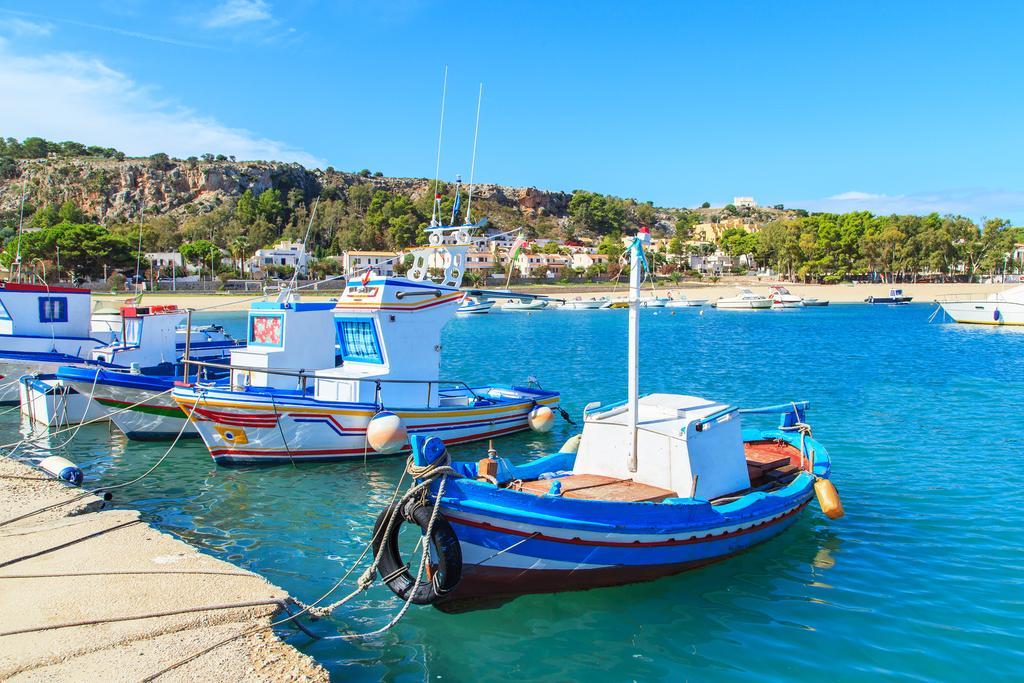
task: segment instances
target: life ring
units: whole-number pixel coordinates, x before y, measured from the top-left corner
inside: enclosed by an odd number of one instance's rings
[[[440,515],[435,519],[431,533],[431,539],[438,564],[433,574],[425,581],[416,582],[416,573],[402,559],[398,544],[398,537],[403,521],[415,522],[425,534],[433,512],[433,505],[421,504],[404,513],[398,503],[393,503],[383,510],[375,522],[372,545],[374,556],[379,556],[378,571],[390,589],[402,600],[409,600],[416,605],[429,605],[454,589],[461,579],[462,567],[462,556],[460,543],[449,521]],[[387,537],[383,538],[392,515],[397,516]]]

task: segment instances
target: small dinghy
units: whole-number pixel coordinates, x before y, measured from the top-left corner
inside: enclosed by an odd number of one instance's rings
[[[830,477],[830,457],[805,422],[806,402],[745,410],[700,397],[671,394],[638,395],[640,276],[647,233],[643,230],[632,246],[629,341],[629,388],[627,400],[609,405],[591,404],[584,411],[584,431],[553,454],[516,466],[491,450],[478,462],[450,462],[442,439],[414,437],[409,469],[427,498],[408,496],[380,514],[374,536],[378,569],[387,584],[403,599],[453,612],[498,604],[519,595],[581,590],[651,580],[724,559],[774,537],[790,526],[816,493],[826,515],[837,519],[843,512]],[[396,543],[402,519],[416,522],[430,536],[432,552],[425,577],[403,563]],[[753,429],[743,424],[745,416],[776,413],[781,419],[776,429]]]

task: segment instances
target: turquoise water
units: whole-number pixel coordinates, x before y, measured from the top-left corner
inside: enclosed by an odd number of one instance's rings
[[[904,680],[1010,679],[1024,676],[1024,556],[1021,543],[1024,424],[1016,399],[1024,392],[1024,334],[1009,330],[929,324],[930,306],[837,306],[783,312],[643,311],[641,384],[644,392],[695,393],[745,406],[809,399],[815,436],[829,448],[847,517],[831,523],[812,505],[791,530],[767,544],[717,565],[650,583],[588,592],[521,598],[499,609],[454,615],[416,607],[387,635],[365,643],[317,642],[283,631],[290,641],[320,661],[340,680],[685,680],[795,679],[856,680],[879,676]],[[314,600],[342,574],[369,538],[375,514],[390,497],[402,469],[401,460],[241,469],[216,468],[199,442],[178,447],[165,464],[137,485],[119,493],[117,504],[140,509],[158,526],[219,557],[261,573],[302,600]],[[520,382],[530,375],[563,393],[564,405],[575,418],[590,400],[618,400],[625,394],[626,311],[501,313],[456,320],[445,329],[443,375],[473,382]],[[167,446],[126,441],[103,425],[81,430],[70,450],[92,482],[122,482],[147,469]],[[319,633],[372,630],[386,623],[401,605],[386,588],[374,588],[314,627]],[[575,432],[561,422],[551,435],[518,435],[496,443],[501,454],[520,459],[548,452]],[[478,459],[481,445],[453,448],[454,457]],[[242,328],[241,314],[220,314],[235,332]],[[16,421],[9,415],[1,426],[13,437]]]

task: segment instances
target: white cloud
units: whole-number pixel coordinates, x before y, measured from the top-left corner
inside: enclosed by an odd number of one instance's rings
[[[972,217],[987,216],[1024,216],[1024,191],[971,188],[907,194],[888,194],[857,191],[847,191],[824,198],[786,201],[786,205],[815,211],[842,212],[865,210],[878,214],[925,214],[935,212],[942,214],[958,214]]]
[[[34,22],[18,18],[0,19],[0,31],[23,37],[33,37],[37,38],[50,36],[54,28],[52,24],[46,23]]]
[[[247,130],[231,127],[186,107],[156,96],[154,89],[137,84],[125,74],[111,68],[99,59],[67,53],[56,53],[33,57],[17,56],[0,40],[0,107],[3,135],[16,137],[37,136],[58,140],[74,140],[89,144],[115,147],[130,155],[148,155],[160,151],[182,158],[207,152],[233,155],[242,160],[262,159],[298,162],[308,166],[324,166],[322,160],[282,142],[262,137]]]
[[[272,19],[269,6],[265,0],[225,0],[219,6],[215,7],[209,15],[200,23],[207,28],[219,28],[254,22],[266,21]]]

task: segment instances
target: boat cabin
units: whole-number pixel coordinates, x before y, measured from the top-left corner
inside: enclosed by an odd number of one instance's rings
[[[302,381],[293,374],[302,368],[307,371],[333,367],[336,361],[335,328],[332,303],[311,303],[289,300],[270,302],[256,302],[250,306],[247,323],[247,346],[231,351],[232,379],[233,388],[258,387],[293,390],[301,387]],[[288,371],[292,374],[268,373],[258,372],[259,368]]]
[[[314,394],[318,400],[437,407],[445,399],[439,395],[437,381],[440,377],[441,332],[445,324],[454,317],[463,297],[461,290],[441,284],[398,277],[377,277],[366,281],[352,280],[337,304],[335,315],[338,342],[343,362],[341,366],[318,373]],[[389,378],[402,378],[400,383]]]
[[[574,475],[595,475],[647,485],[671,492],[674,497],[697,497],[709,499],[749,488],[750,484],[738,412],[736,408],[698,397],[668,394],[653,394],[639,398],[636,472],[631,472],[626,454],[632,450],[629,408],[625,404],[586,410],[583,435],[572,471]]]
[[[113,342],[93,349],[90,355],[92,360],[125,366],[152,367],[163,364],[175,364],[179,357],[176,344],[177,327],[185,321],[188,313],[173,305],[167,306],[125,306],[120,309],[121,330]]]
[[[4,282],[0,282],[0,336],[28,338],[57,338],[93,341],[90,336],[91,294],[87,289]]]

